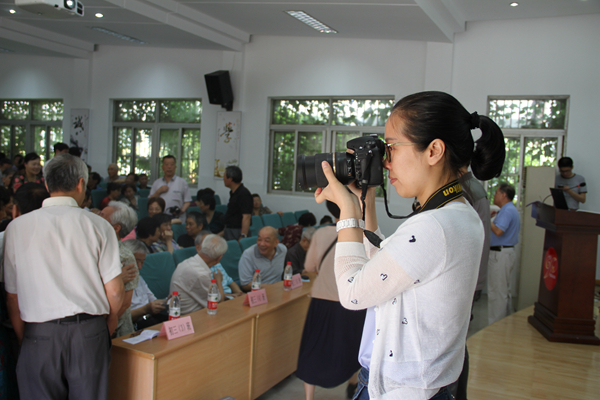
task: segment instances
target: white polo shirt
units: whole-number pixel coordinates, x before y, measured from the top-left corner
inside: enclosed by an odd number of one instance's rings
[[[97,315],[107,315],[110,309],[104,288],[105,284],[121,274],[121,265],[117,238],[111,225],[101,217],[80,208],[72,197],[52,197],[44,200],[42,208],[23,215],[11,222],[6,229],[4,262],[5,270],[5,287],[7,292],[18,295],[21,318],[27,322],[43,322],[82,313]]]
[[[159,196],[164,199],[166,204],[165,212],[169,214],[168,210],[170,207],[177,206],[181,209],[186,202],[191,202],[191,198],[187,182],[182,178],[176,175],[167,183],[164,177],[156,180],[152,185],[149,196],[152,196],[161,186],[166,185],[169,187],[168,191]]]

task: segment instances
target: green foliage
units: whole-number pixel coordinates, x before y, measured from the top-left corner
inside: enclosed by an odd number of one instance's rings
[[[20,154],[25,155],[26,151],[26,143],[25,145],[26,137],[26,130],[27,130],[25,125],[15,125],[14,127],[15,135],[15,139],[12,146],[12,155]]]
[[[274,190],[281,190],[292,191],[294,178],[293,176],[295,159],[294,154],[294,148],[295,132],[282,132],[274,132],[273,151],[272,180],[271,188]]]
[[[505,182],[509,183],[517,188],[519,183],[520,145],[520,138],[515,138],[505,137],[506,156],[501,175],[497,178],[494,178],[488,181],[488,186],[487,190],[490,202],[492,205],[495,192],[499,184]],[[520,200],[517,195],[515,200],[518,205]]]
[[[129,173],[132,162],[132,151],[131,153],[132,146],[133,128],[117,128],[117,148],[116,161],[119,168],[119,175],[125,175]]]
[[[0,151],[4,152],[7,156],[11,154],[11,150],[10,145],[11,147],[11,141],[10,134],[11,126],[9,125],[0,125]]]
[[[24,101],[19,100],[15,101],[0,101],[0,119],[5,120],[27,120],[29,117],[29,101]]]
[[[329,101],[325,100],[273,100],[273,111],[271,120],[272,124],[305,125],[324,125],[328,124],[329,118]]]
[[[135,156],[134,163],[134,171],[137,175],[143,173],[148,175],[149,179],[151,179],[151,168],[152,146],[152,129],[136,129]],[[125,175],[129,173],[129,167],[125,173]]]
[[[141,100],[130,100],[126,101],[115,101],[115,121],[120,122],[153,122],[157,119],[155,115],[156,109],[156,101],[150,100],[151,101]]]
[[[61,121],[63,118],[63,102],[59,100],[53,101],[31,101],[33,114],[32,119],[38,121]]]
[[[200,100],[172,100],[168,101],[159,101],[159,122],[174,123],[201,123],[201,116],[202,108]]]
[[[201,147],[200,134],[200,129],[184,129],[183,132],[182,142],[181,169],[181,176],[190,184],[197,184],[198,182],[199,156]]]
[[[490,100],[490,108],[489,117],[497,123],[501,128],[542,129],[566,129],[566,115],[567,99],[553,99],[551,100]]]
[[[394,103],[392,99],[386,100],[348,99],[346,100],[336,100],[332,103],[333,113],[332,125],[355,126],[384,126],[390,113]]]

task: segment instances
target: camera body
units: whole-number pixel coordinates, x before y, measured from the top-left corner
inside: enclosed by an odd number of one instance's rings
[[[297,159],[297,182],[301,189],[312,187],[325,187],[328,183],[321,166],[322,161],[326,161],[332,166],[335,176],[342,184],[346,185],[356,181],[357,187],[367,186],[372,187],[380,186],[384,182],[383,171],[383,157],[385,153],[385,143],[375,135],[354,138],[347,142],[347,148],[354,151],[351,153],[320,153],[313,156],[299,155]]]

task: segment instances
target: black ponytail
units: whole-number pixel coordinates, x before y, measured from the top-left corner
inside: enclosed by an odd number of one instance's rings
[[[495,122],[486,116],[480,116],[480,129],[482,133],[481,137],[476,142],[476,147],[471,162],[471,170],[476,178],[483,181],[498,177],[501,173],[505,158],[505,146],[503,134],[501,130]]]

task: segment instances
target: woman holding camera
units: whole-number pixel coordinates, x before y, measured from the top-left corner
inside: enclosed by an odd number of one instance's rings
[[[315,196],[318,203],[329,200],[334,202],[341,208],[335,266],[336,279],[341,303],[348,309],[368,309],[359,354],[361,369],[356,399],[452,399],[448,386],[457,380],[462,369],[471,304],[477,278],[484,237],[482,224],[476,212],[465,202],[458,179],[460,168],[469,165],[477,179],[487,180],[500,174],[505,156],[503,135],[497,125],[487,117],[469,113],[454,97],[442,92],[422,92],[405,97],[396,103],[386,124],[384,167],[389,170],[390,182],[400,196],[408,198],[417,197],[422,206],[401,225],[392,236],[382,241],[379,248],[363,239],[363,231],[371,231],[383,239],[378,227],[375,208],[375,188],[368,188],[365,201],[365,220],[363,224],[359,189],[351,184],[352,194],[337,179],[329,164],[323,161],[323,171],[329,182],[327,187],[317,189]],[[470,131],[480,127],[482,135],[475,145]]]

